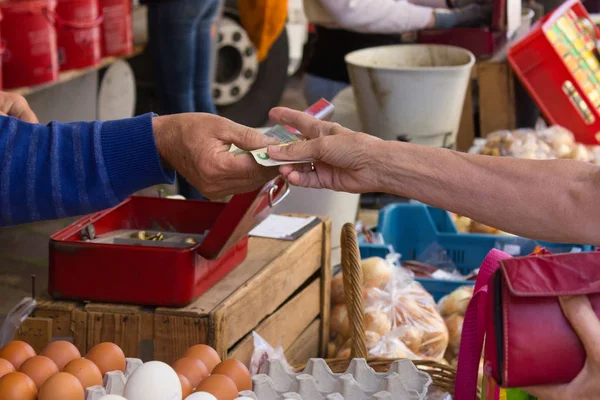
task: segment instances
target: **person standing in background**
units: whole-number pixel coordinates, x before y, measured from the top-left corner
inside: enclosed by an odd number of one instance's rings
[[[216,108],[212,100],[213,59],[214,53],[213,49],[216,33],[216,24],[221,8],[221,0],[142,0],[148,7],[149,50],[152,56],[159,103],[163,114],[174,114],[196,112],[216,114]],[[182,177],[178,176],[179,191],[184,197],[192,199],[204,199],[202,195]]]
[[[304,0],[304,8],[309,21],[316,25],[316,38],[307,69],[306,84],[306,99],[310,105],[322,98],[331,101],[336,94],[348,86],[350,82],[344,58],[348,53],[366,48],[400,43],[400,33],[431,28],[445,29],[461,25],[468,25],[484,22],[486,18],[491,15],[491,3],[471,0]]]

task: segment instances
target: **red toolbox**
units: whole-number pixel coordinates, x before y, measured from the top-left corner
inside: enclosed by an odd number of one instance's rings
[[[536,23],[529,34],[510,49],[508,53],[508,59],[515,73],[550,123],[560,125],[572,131],[577,141],[586,144],[600,144],[600,59],[597,46],[600,31],[592,22],[588,13],[578,0],[569,0]]]
[[[422,30],[417,33],[417,42],[423,44],[437,44],[450,45],[464,48],[470,51],[479,59],[483,59],[491,57],[507,43],[507,12],[508,2],[513,0],[493,0],[493,9],[491,22],[491,26],[474,27],[464,28],[460,27],[448,29],[428,29]]]
[[[272,208],[290,192],[284,178],[277,178],[254,192],[234,196],[229,203],[149,197],[130,197],[116,207],[87,216],[52,236],[50,242],[49,293],[56,299],[126,303],[157,306],[185,306],[202,294],[244,260],[248,250],[248,232],[270,214]],[[151,235],[155,236],[163,234],[162,241],[147,240]]]

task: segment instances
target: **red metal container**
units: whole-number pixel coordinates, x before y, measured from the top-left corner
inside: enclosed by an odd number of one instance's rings
[[[600,30],[592,23],[586,10],[578,0],[570,0],[536,23],[529,34],[510,49],[508,53],[508,59],[515,73],[536,102],[542,112],[551,124],[558,124],[572,131],[578,142],[589,144],[600,144],[600,61],[596,41],[600,36]]]
[[[479,59],[491,58],[507,41],[506,23],[507,5],[506,0],[494,0],[494,6],[492,18],[492,23],[490,27],[470,28],[432,29],[426,29],[418,32],[418,42],[424,44],[437,44],[450,45],[464,48],[470,51]]]
[[[55,299],[65,299],[128,303],[157,306],[185,306],[203,293],[242,262],[246,258],[249,231],[270,214],[272,207],[287,195],[289,189],[285,180],[277,178],[260,189],[250,193],[234,196],[229,203],[172,199],[152,197],[131,197],[116,207],[85,217],[50,238],[49,292]],[[103,235],[122,230],[160,230],[166,237],[174,231],[196,236],[210,230],[201,244],[188,244],[183,247],[160,247],[161,242],[144,241],[144,245],[102,242]],[[89,236],[97,239],[88,240]]]
[[[53,0],[34,0],[16,1],[0,1],[0,9],[4,17],[1,34],[2,42],[5,47],[5,51],[2,58],[4,82],[4,88],[9,89],[25,86],[31,86],[54,81],[58,78],[58,66],[56,36],[52,15],[57,3]]]
[[[57,31],[58,51],[60,70],[63,71],[74,69],[86,68],[98,64],[101,58],[101,51],[100,28],[102,18],[99,14],[98,0],[58,0],[55,18]]]
[[[104,19],[101,26],[102,34],[102,54],[104,57],[111,56],[121,56],[130,54],[134,51],[133,40],[132,0],[99,0],[100,12]]]

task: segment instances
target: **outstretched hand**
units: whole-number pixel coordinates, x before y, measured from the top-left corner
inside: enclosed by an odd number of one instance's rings
[[[282,161],[297,161],[307,159],[315,159],[314,170],[311,164],[284,165],[280,167],[280,172],[289,180],[292,185],[311,188],[322,188],[355,193],[376,191],[378,171],[376,167],[381,165],[376,149],[384,143],[381,139],[366,134],[354,132],[335,123],[321,121],[302,112],[284,108],[274,108],[270,114],[270,119],[277,123],[287,125],[297,129],[307,140],[287,146],[269,146],[268,154],[272,159]]]
[[[260,132],[215,115],[195,113],[154,117],[153,125],[156,143],[160,156],[174,169],[183,176],[207,198],[216,199],[231,195],[249,192],[258,188],[279,174],[276,168],[265,168],[256,163],[250,154],[235,154],[229,151],[232,143],[242,150],[252,150],[265,147],[270,144],[279,143],[275,139],[267,137]]]

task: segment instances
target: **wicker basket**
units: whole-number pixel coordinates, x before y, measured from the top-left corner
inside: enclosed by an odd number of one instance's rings
[[[354,225],[349,223],[343,226],[341,238],[342,258],[342,266],[346,306],[348,310],[352,343],[351,358],[365,358],[370,366],[378,372],[386,372],[396,359],[369,358],[367,350],[364,323],[364,307],[362,293],[362,269],[357,237]],[[440,389],[453,395],[456,373],[454,368],[433,361],[413,361],[417,368],[427,373],[432,377],[433,385]],[[346,371],[351,359],[329,359],[325,361],[334,373],[340,373]],[[296,367],[297,372],[303,370],[305,365]]]

